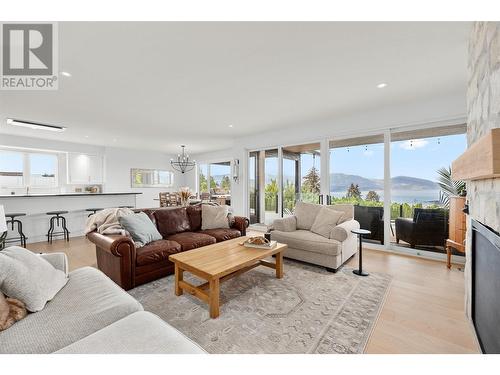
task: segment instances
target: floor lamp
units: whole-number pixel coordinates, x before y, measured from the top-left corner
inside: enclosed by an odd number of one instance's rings
[[[5,213],[3,205],[0,205],[0,250],[3,250],[5,246],[5,240],[7,236],[7,227],[6,222]]]

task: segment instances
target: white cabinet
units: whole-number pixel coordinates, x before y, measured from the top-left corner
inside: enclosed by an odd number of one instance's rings
[[[103,184],[103,160],[101,155],[95,155],[76,153],[68,153],[67,164],[67,176],[68,184]]]

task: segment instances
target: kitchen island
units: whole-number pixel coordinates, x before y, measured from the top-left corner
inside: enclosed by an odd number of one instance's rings
[[[136,207],[136,196],[141,192],[105,192],[103,193],[65,193],[43,194],[30,194],[0,195],[0,205],[3,205],[6,213],[24,213],[27,215],[19,218],[23,223],[23,229],[24,233],[28,238],[27,243],[43,241],[47,239],[46,235],[49,228],[49,217],[45,212],[57,210],[64,210],[69,211],[65,216],[67,220],[67,226],[70,232],[70,237],[79,236],[84,235],[85,223],[89,213],[85,209],[92,208],[104,208],[124,206],[131,206]],[[9,237],[17,237],[17,232],[11,232],[9,227]]]

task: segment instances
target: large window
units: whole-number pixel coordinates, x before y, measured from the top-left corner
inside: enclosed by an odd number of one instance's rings
[[[406,132],[394,132],[391,137],[391,229],[393,234],[392,242],[404,247],[408,247],[435,252],[444,252],[444,243],[448,235],[448,202],[449,192],[438,183],[454,186],[450,176],[451,162],[466,150],[465,126],[459,126]]]
[[[43,188],[52,188],[58,186],[58,167],[59,163],[57,154],[53,153],[27,152],[4,150],[0,150],[0,188],[22,188],[26,187]]]
[[[217,162],[205,164],[199,164],[198,171],[198,187],[201,199],[208,200],[222,204],[231,205],[231,164],[228,160],[223,162]]]
[[[57,172],[58,170],[58,159],[57,155],[53,154],[29,154],[30,180],[30,185],[33,187],[56,187],[58,184]]]
[[[10,188],[23,187],[24,185],[24,154],[19,152],[15,152],[0,150],[0,187]]]

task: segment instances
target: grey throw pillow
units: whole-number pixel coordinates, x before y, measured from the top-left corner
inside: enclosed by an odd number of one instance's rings
[[[17,246],[13,246],[0,251],[0,291],[4,293],[7,297],[18,299],[24,303],[28,311],[34,312],[42,310],[48,301],[52,300],[57,293],[64,287],[68,280],[64,272],[53,267],[48,261],[28,250]]]
[[[224,205],[218,206],[203,204],[202,207],[202,230],[210,229],[229,228],[229,221],[228,217],[229,213],[228,206]]]
[[[330,238],[330,233],[337,225],[342,218],[344,213],[340,211],[336,211],[325,207],[322,207],[317,216],[310,230],[314,233],[318,234],[326,238]]]
[[[154,224],[148,216],[143,212],[138,213],[119,217],[119,222],[122,227],[129,232],[137,246],[140,247],[144,246],[152,241],[161,240],[162,236]]]

